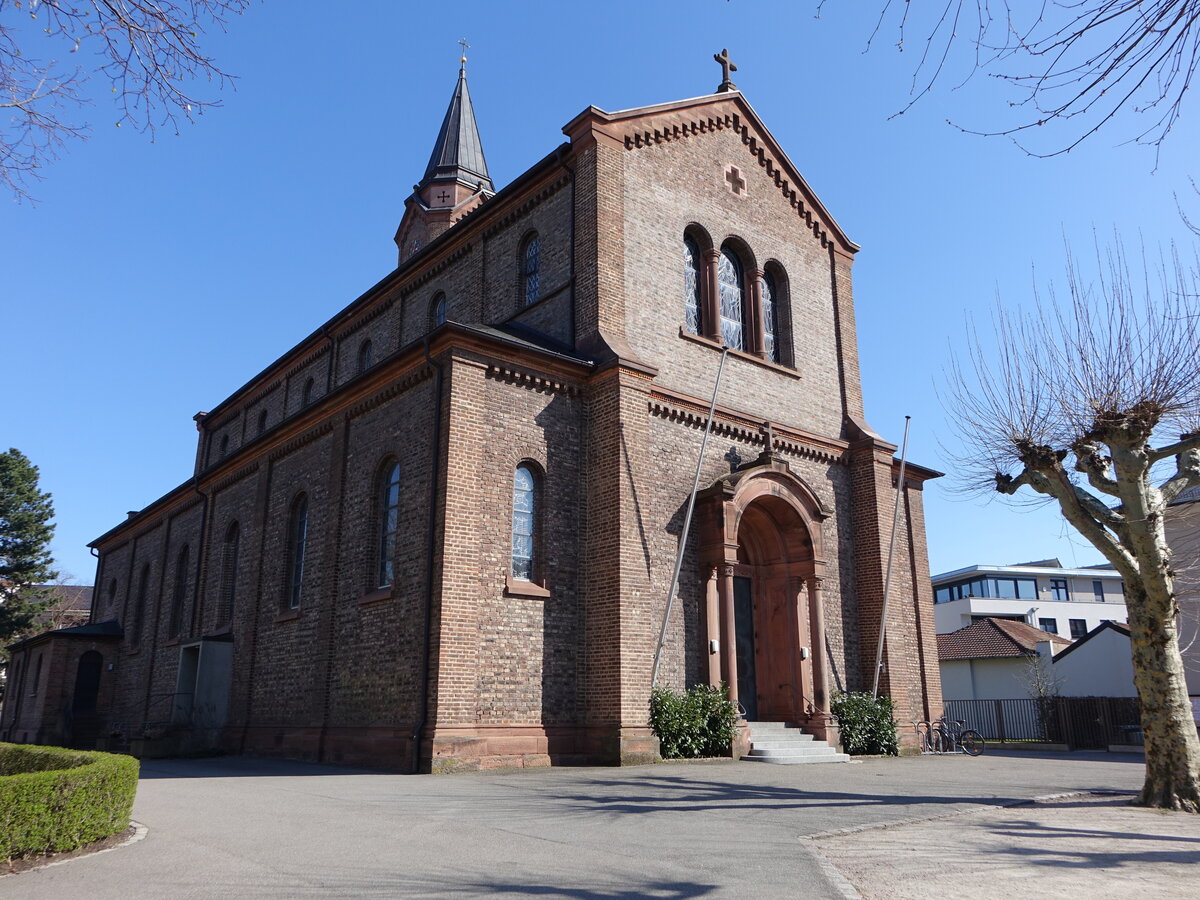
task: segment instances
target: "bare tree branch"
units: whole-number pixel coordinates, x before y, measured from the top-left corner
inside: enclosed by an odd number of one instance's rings
[[[152,136],[164,126],[177,132],[180,125],[220,102],[201,98],[194,90],[197,81],[216,82],[220,87],[233,78],[199,49],[206,28],[225,28],[228,16],[244,12],[251,0],[0,0],[0,107],[13,113],[0,127],[0,182],[19,199],[28,196],[29,182],[41,177],[41,170],[59,156],[68,141],[88,135],[89,127],[70,118],[72,111],[91,101],[83,89],[92,74],[108,80],[118,108],[116,126],[129,125]],[[71,54],[91,49],[99,61],[88,71],[80,65],[64,66],[57,58],[43,59],[38,52],[44,45]]]

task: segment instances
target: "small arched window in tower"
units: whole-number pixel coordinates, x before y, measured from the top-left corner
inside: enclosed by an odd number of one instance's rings
[[[377,492],[378,513],[376,587],[383,588],[393,584],[395,575],[395,555],[398,526],[401,471],[399,463],[395,461],[390,461],[381,468]]]
[[[108,587],[107,598],[107,612],[111,614],[115,613],[116,598],[118,589],[118,584],[116,578],[110,580]]]
[[[526,238],[522,248],[521,263],[523,298],[524,306],[531,306],[540,299],[540,240],[538,235],[535,233]]]
[[[513,495],[512,542],[512,578],[525,581],[533,581],[537,567],[538,531],[537,527],[538,503],[538,474],[532,464],[522,463],[515,471]]]
[[[447,320],[446,297],[444,293],[438,293],[435,297],[431,305],[431,318],[433,327],[438,327],[444,324]]]
[[[701,280],[702,265],[699,247],[691,237],[685,235],[684,242],[684,296],[685,314],[684,327],[687,332],[693,334],[700,334],[702,325]]]
[[[268,411],[264,408],[259,414],[257,424],[257,434],[260,435],[264,433],[266,429],[268,420]]]
[[[361,344],[358,351],[357,362],[357,373],[361,374],[367,371],[373,364],[372,356],[373,348],[371,339],[365,339]]]
[[[315,382],[313,378],[309,377],[305,382],[302,393],[301,406],[306,407],[312,404],[314,398]]]
[[[227,433],[221,437],[219,444],[219,452],[222,457],[228,452],[229,444],[229,437]]]
[[[189,548],[186,543],[180,547],[176,557],[174,580],[168,624],[168,638],[179,638],[182,625],[182,616],[186,595],[188,576]]]
[[[235,520],[226,529],[222,549],[220,596],[218,614],[218,624],[232,624],[235,607],[240,547],[240,524]]]
[[[142,568],[132,618],[130,630],[132,638],[131,645],[135,647],[141,644],[145,612],[147,602],[151,569],[149,564],[145,564]]]
[[[740,259],[729,248],[722,248],[718,262],[719,304],[721,320],[721,333],[723,342],[730,349],[744,350],[743,305],[744,297],[743,268]]]
[[[779,297],[776,280],[769,271],[763,273],[761,288],[762,299],[761,306],[761,314],[763,333],[763,345],[764,357],[769,361],[778,363],[780,359],[779,348],[778,303]]]
[[[288,526],[287,582],[286,601],[288,609],[300,609],[302,594],[307,533],[308,501],[306,493],[301,493],[294,500],[290,512]]]

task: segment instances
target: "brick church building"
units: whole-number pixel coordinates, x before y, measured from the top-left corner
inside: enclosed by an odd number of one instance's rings
[[[101,536],[92,621],[15,644],[0,739],[180,752],[201,747],[417,771],[578,762],[637,763],[655,758],[658,745],[647,724],[653,665],[723,345],[728,351],[661,659],[660,684],[726,683],[750,720],[791,722],[837,740],[828,712],[832,692],[871,688],[898,471],[895,449],[864,421],[851,277],[857,246],[846,236],[728,75],[714,94],[618,112],[588,107],[564,126],[565,140],[500,191],[491,182],[466,83],[465,60],[427,167],[408,200],[397,231],[398,267],[196,421],[199,437],[194,473],[182,484]],[[935,472],[907,466],[881,679],[902,724],[942,712],[920,488]]]

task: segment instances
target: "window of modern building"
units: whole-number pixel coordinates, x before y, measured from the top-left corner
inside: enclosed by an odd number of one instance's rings
[[[308,501],[306,494],[300,493],[293,502],[288,522],[288,553],[286,602],[289,609],[299,609],[301,604],[304,572],[307,533]]]
[[[395,553],[398,524],[401,470],[398,462],[392,461],[382,467],[378,491],[378,541],[376,575],[376,585],[382,588],[390,585],[394,582],[395,570]]]
[[[1095,602],[1105,602],[1104,586],[1102,580],[1093,580],[1092,583]]]
[[[232,624],[235,607],[240,548],[240,524],[235,520],[227,526],[222,547],[222,556],[219,619],[221,624]]]
[[[743,320],[744,322],[744,294],[743,267],[739,258],[731,249],[723,248],[718,259],[719,308],[721,327],[721,337],[724,344],[732,349],[745,350]]]
[[[182,623],[182,612],[186,595],[189,554],[189,545],[183,544],[176,555],[174,578],[170,612],[168,619],[168,638],[177,638],[180,634]]]
[[[935,590],[935,603],[941,603],[964,598],[1037,599],[1036,578],[1002,577],[979,577],[940,586]]]
[[[301,403],[302,407],[307,407],[313,402],[314,396],[315,382],[313,378],[309,377],[306,381],[303,388]]]
[[[761,287],[761,317],[763,333],[763,354],[765,359],[772,362],[779,362],[778,320],[777,300],[778,296],[776,280],[768,270],[763,276]]]
[[[439,293],[435,297],[431,305],[431,317],[434,328],[444,324],[447,319],[447,303],[445,293]]]
[[[1050,578],[1050,588],[1053,601],[1066,602],[1070,600],[1070,595],[1068,583],[1067,579],[1054,578]]]
[[[357,372],[361,374],[367,371],[373,365],[372,353],[373,351],[371,339],[366,339],[360,345],[357,358]]]
[[[1083,637],[1088,631],[1085,619],[1069,619],[1069,623],[1070,635],[1072,639],[1077,639]]]
[[[684,236],[684,328],[689,333],[698,335],[702,333],[702,264],[699,246],[690,236]]]
[[[513,495],[512,542],[512,577],[525,581],[533,581],[536,567],[537,535],[536,525],[538,476],[532,464],[522,463],[515,471]]]
[[[1058,634],[1056,618],[1039,618],[1039,628],[1042,630],[1052,634]]]
[[[522,294],[524,306],[531,306],[540,299],[540,240],[538,235],[534,233],[526,238],[522,246],[521,260],[522,286]]]

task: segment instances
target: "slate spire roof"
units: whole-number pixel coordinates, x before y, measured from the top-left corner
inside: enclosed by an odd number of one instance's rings
[[[458,80],[420,186],[436,181],[458,181],[473,186],[481,182],[485,191],[493,194],[495,190],[489,175],[468,89],[464,64],[460,69]]]

